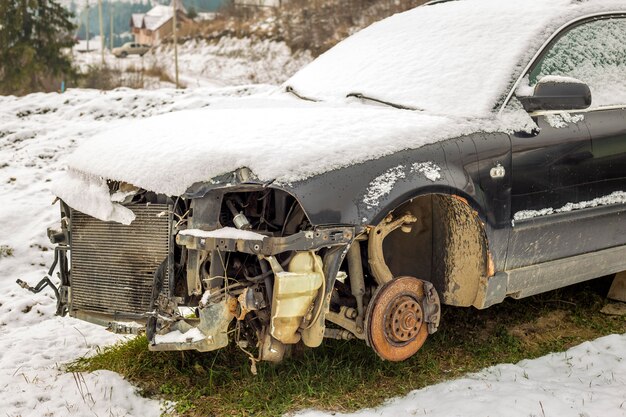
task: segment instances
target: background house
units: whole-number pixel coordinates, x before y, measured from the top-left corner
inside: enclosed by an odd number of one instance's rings
[[[169,6],[163,5],[156,5],[146,13],[132,14],[130,24],[136,43],[152,45],[156,45],[164,39],[172,34],[172,21],[174,8],[176,9],[177,23],[183,23],[190,20],[187,16],[187,12],[181,0],[172,0]]]

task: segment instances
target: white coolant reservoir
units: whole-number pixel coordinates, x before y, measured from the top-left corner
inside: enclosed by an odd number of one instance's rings
[[[274,257],[267,257],[275,276],[272,301],[271,327],[270,332],[273,337],[285,344],[294,344],[300,340],[300,336],[297,332],[305,316],[310,310],[324,280],[323,272],[321,269],[322,259],[313,252],[298,252],[288,264],[288,271],[284,271]]]

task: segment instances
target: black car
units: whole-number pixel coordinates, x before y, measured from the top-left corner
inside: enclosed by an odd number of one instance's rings
[[[211,105],[207,111],[166,116],[91,140],[70,159],[68,181],[55,189],[62,202],[62,230],[49,232],[56,244],[60,269],[59,312],[102,324],[118,331],[133,331],[130,321],[145,325],[151,350],[217,350],[233,339],[260,360],[281,361],[287,345],[301,343],[314,348],[325,338],[362,339],[383,359],[397,361],[411,357],[438,327],[442,305],[488,307],[509,297],[520,298],[626,270],[626,7],[625,1],[459,0],[429,4],[382,21],[344,41],[297,74],[271,96]]]

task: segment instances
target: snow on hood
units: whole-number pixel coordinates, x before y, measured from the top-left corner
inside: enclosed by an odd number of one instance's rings
[[[530,121],[526,113],[471,120],[423,114],[417,112],[357,104],[343,106],[319,103],[309,103],[285,97],[232,100],[207,109],[177,112],[138,121],[98,135],[84,143],[68,160],[69,170],[64,176],[70,180],[56,182],[52,190],[70,205],[95,217],[121,221],[114,208],[90,208],[76,183],[82,180],[93,192],[105,190],[104,179],[124,181],[148,190],[173,196],[183,194],[193,183],[205,181],[246,166],[262,181],[275,180],[279,183],[295,182],[335,169],[366,161],[403,150],[478,131],[492,131],[522,128]]]

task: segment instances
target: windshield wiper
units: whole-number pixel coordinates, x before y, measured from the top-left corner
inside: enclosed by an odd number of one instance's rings
[[[319,100],[301,95],[300,93],[295,90],[292,86],[286,86],[285,89],[285,91],[292,94],[298,98],[302,100],[313,102],[319,102]]]
[[[406,106],[371,97],[364,95],[361,93],[349,93],[346,97],[348,98],[353,97],[358,99],[371,101],[386,105],[398,109],[416,111],[423,111],[423,109],[419,108]]]

